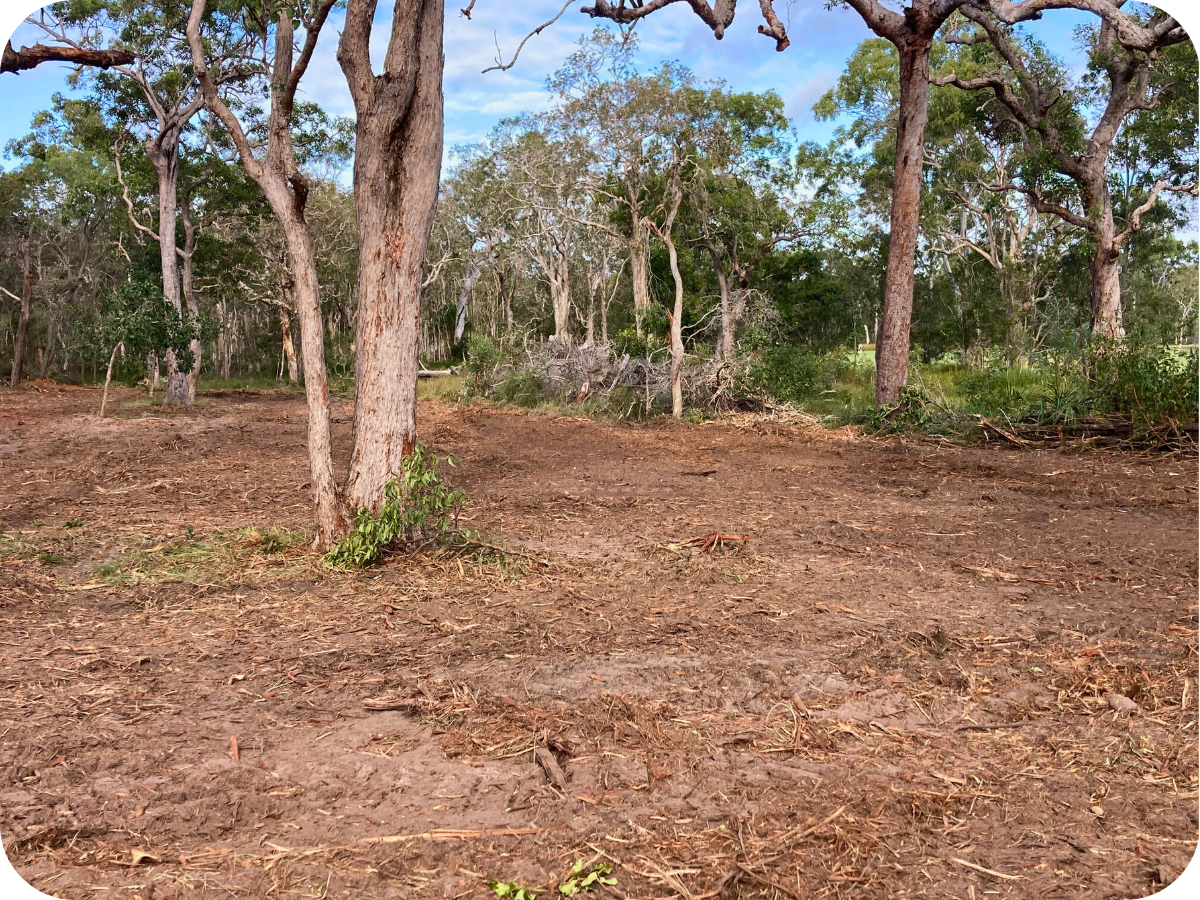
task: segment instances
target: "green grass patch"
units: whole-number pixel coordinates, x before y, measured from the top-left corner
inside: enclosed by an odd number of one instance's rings
[[[418,400],[425,400],[437,399],[450,401],[454,401],[461,397],[464,380],[461,375],[450,375],[418,379]]]
[[[116,559],[94,565],[91,571],[102,580],[113,585],[152,584],[175,582],[194,584],[256,584],[301,576],[314,568],[315,558],[308,549],[308,538],[303,532],[279,528],[262,528],[252,527],[229,532],[219,531],[187,535],[146,548],[129,551]]]

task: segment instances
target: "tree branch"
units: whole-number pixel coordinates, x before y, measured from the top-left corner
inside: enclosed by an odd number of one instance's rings
[[[1097,224],[1091,220],[1080,215],[1065,207],[1044,200],[1036,190],[1018,185],[1010,181],[1003,184],[985,185],[986,189],[993,192],[1016,191],[1028,197],[1035,209],[1039,212],[1053,215],[1075,226],[1093,233],[1098,230]]]
[[[56,61],[81,66],[88,66],[107,69],[113,66],[133,64],[135,57],[132,51],[124,50],[104,50],[67,46],[60,47],[38,44],[14,50],[10,41],[5,45],[0,63],[0,73],[10,72],[16,73],[34,68],[42,63]]]
[[[499,55],[497,56],[496,65],[483,69],[483,74],[493,71],[505,71],[511,69],[516,63],[522,49],[529,40],[558,21],[558,20],[576,0],[567,0],[554,17],[540,25],[524,37],[518,46],[512,58],[507,64],[503,63]]]
[[[1072,9],[1090,12],[1102,18],[1112,29],[1118,42],[1128,49],[1155,52],[1168,46],[1188,40],[1188,35],[1173,17],[1158,12],[1146,26],[1130,18],[1120,8],[1124,1],[1099,0],[992,0],[970,0],[976,9],[989,11],[1004,24],[1011,25],[1039,18],[1044,10]]]
[[[775,12],[773,5],[773,0],[759,0],[760,11],[767,24],[758,26],[757,33],[773,38],[776,42],[776,52],[782,52],[791,44],[785,28]]]
[[[129,189],[122,172],[120,160],[121,154],[121,140],[118,141],[114,148],[114,161],[118,181],[122,189],[122,195],[126,208],[129,220],[136,230],[153,238],[156,242],[160,242],[160,238],[157,232],[141,223],[137,220],[129,193]]]
[[[1196,185],[1172,185],[1160,180],[1154,184],[1145,202],[1131,212],[1127,228],[1114,237],[1113,244],[1114,249],[1119,249],[1123,242],[1141,229],[1141,217],[1156,205],[1159,195],[1164,192],[1172,192],[1187,193],[1195,196],[1198,190]]]

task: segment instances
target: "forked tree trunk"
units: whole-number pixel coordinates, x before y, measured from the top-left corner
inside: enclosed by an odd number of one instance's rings
[[[24,241],[22,289],[20,301],[19,318],[14,341],[13,362],[10,377],[10,387],[17,388],[21,382],[30,314],[34,281],[35,277],[33,266],[33,228],[31,224]]]
[[[876,403],[881,406],[895,404],[907,382],[915,261],[919,230],[919,208],[923,159],[923,136],[928,117],[930,40],[918,37],[912,37],[898,45],[900,64],[900,93],[886,283],[881,322],[876,335]]]
[[[401,0],[394,6],[392,27],[381,76],[373,74],[369,52],[372,21],[376,4],[371,0],[350,0],[337,53],[357,109],[354,184],[359,247],[355,427],[346,498],[351,509],[378,511],[383,503],[386,480],[401,473],[403,460],[415,449],[416,439],[420,281],[438,194],[443,142],[443,0]]]

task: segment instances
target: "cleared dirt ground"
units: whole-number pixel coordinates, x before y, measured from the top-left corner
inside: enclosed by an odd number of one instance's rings
[[[450,476],[470,494],[464,524],[517,553],[401,557],[365,574],[330,573],[288,530],[308,527],[303,400],[296,395],[214,394],[183,415],[145,409],[129,391],[116,418],[97,419],[98,394],[40,384],[0,399],[0,833],[11,862],[37,888],[65,898],[353,897],[490,897],[490,878],[551,892],[576,860],[612,864],[616,898],[1003,897],[1143,897],[1177,876],[1195,851],[1197,828],[1197,466],[1195,458],[961,447],[754,423],[612,425],[481,407],[423,404],[423,440],[462,461]],[[718,531],[749,538],[707,550],[683,542]],[[349,451],[349,405],[336,404],[338,457]],[[371,712],[362,701],[382,698],[395,709]]]

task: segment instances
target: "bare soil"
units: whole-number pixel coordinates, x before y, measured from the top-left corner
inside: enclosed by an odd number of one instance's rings
[[[59,898],[488,897],[492,878],[551,894],[576,860],[611,863],[618,884],[596,892],[620,898],[999,897],[1142,897],[1184,869],[1197,844],[1197,460],[1176,456],[978,448],[823,431],[752,419],[633,427],[478,406],[422,405],[422,439],[461,461],[449,476],[470,494],[463,522],[509,554],[421,552],[362,573],[330,572],[289,530],[308,528],[303,400],[296,394],[213,394],[183,414],[145,407],[128,391],[115,418],[97,419],[98,393],[39,384],[0,396],[0,820],[6,853],[27,881]],[[348,453],[349,404],[338,401],[336,449]]]

